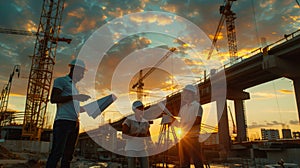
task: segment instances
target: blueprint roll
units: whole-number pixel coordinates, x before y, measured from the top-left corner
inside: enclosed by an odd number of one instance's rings
[[[113,94],[110,94],[110,95],[103,97],[97,100],[87,104],[83,106],[84,110],[86,111],[89,116],[95,119],[98,116],[107,108],[118,98]]]

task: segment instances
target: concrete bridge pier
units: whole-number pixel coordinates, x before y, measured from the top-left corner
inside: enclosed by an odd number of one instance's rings
[[[221,152],[221,157],[226,157],[231,148],[231,140],[229,127],[228,118],[227,103],[224,104],[224,100],[218,100],[216,101],[217,107],[218,125],[218,129],[219,143],[222,149]],[[242,98],[236,98],[232,101],[234,101],[235,114],[236,120],[237,138],[237,142],[247,141],[247,126],[245,116],[244,99],[246,99],[245,96],[246,94],[247,100],[249,98],[249,94],[245,92],[240,92],[243,97],[245,98],[241,99]]]
[[[218,129],[219,143],[222,149],[220,154],[222,158],[223,157],[226,158],[231,146],[231,141],[229,133],[228,116],[227,109],[227,105],[226,100],[224,103],[224,100],[218,100],[216,101],[217,107],[217,112],[218,122]],[[224,104],[225,102],[225,106]]]
[[[237,134],[236,141],[238,142],[247,141],[247,126],[245,116],[244,100],[250,99],[250,96],[248,92],[244,92],[243,90],[239,89],[228,88],[227,93],[227,99],[232,100],[234,101],[234,105],[236,122],[236,126]]]
[[[238,142],[247,141],[247,126],[246,122],[245,115],[244,101],[240,99],[237,99],[235,100],[234,101],[235,112],[236,124],[237,135],[236,140]]]
[[[294,78],[293,80],[295,95],[297,108],[298,112],[298,116],[299,122],[300,124],[300,78]]]

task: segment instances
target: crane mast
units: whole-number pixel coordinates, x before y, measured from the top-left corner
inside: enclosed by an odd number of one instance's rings
[[[49,94],[52,80],[53,69],[55,62],[57,43],[59,40],[60,27],[62,18],[62,13],[64,6],[64,0],[44,0],[36,38],[33,56],[32,57],[32,63],[29,78],[27,90],[24,119],[23,121],[22,136],[31,140],[40,140],[41,133],[43,128],[45,113],[46,113]]]
[[[228,44],[230,60],[231,61],[237,57],[237,48],[236,33],[235,24],[236,14],[231,10],[232,0],[228,0],[230,1],[227,1],[226,5],[220,7],[220,14],[221,12],[224,16],[225,14],[226,26],[227,34]]]

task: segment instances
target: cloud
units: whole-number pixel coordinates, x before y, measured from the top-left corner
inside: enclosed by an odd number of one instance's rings
[[[274,121],[266,121],[265,123],[261,123],[253,122],[249,125],[248,126],[249,129],[256,128],[261,128],[273,126],[280,125],[285,125],[287,124],[278,121],[272,120]]]
[[[291,120],[288,122],[292,125],[299,125],[299,120]]]
[[[291,94],[295,93],[291,90],[283,89],[281,89],[276,92],[283,93],[281,94],[280,94],[265,92],[257,92],[251,93],[251,99],[257,99],[261,100],[266,99],[278,98],[284,95],[281,95],[284,94]]]
[[[280,122],[274,120],[274,121],[268,122],[265,124],[269,126],[276,125],[280,125],[285,124]]]
[[[155,15],[136,15],[130,16],[130,20],[133,22],[140,23],[138,24],[152,23],[154,27],[156,24],[160,26],[166,25],[170,25],[169,24],[173,23],[173,22],[172,18],[165,16],[160,16],[153,14]]]
[[[270,99],[276,97],[276,95],[272,93],[260,92],[255,92],[251,94],[251,99]]]
[[[282,122],[275,120],[271,121],[266,121],[263,123],[253,122],[247,126],[249,129],[258,128],[262,128],[276,126],[281,126],[294,125],[298,126],[299,124],[299,120],[291,120],[288,122]]]
[[[23,94],[11,93],[10,94],[11,97],[15,97],[24,98],[24,95]]]
[[[295,91],[284,89],[282,89],[280,90],[277,91],[284,94],[293,94],[294,92]]]
[[[249,129],[256,128],[261,128],[267,126],[264,124],[259,124],[256,122],[251,122],[253,123],[247,126]]]
[[[84,18],[85,9],[82,7],[76,9],[72,11],[71,11],[67,14],[69,17],[73,17],[81,19],[82,18]]]
[[[158,1],[156,0],[148,0],[140,1],[136,0],[126,1],[118,1],[114,0],[108,1],[91,1],[74,0],[66,2],[62,20],[62,35],[72,39],[72,43],[68,45],[59,43],[58,47],[54,72],[54,76],[61,76],[68,72],[68,67],[66,66],[71,59],[71,55],[77,55],[81,47],[94,30],[115,18],[136,12],[149,11],[156,11],[171,12],[189,20],[200,28],[211,38],[214,36],[220,17],[219,8],[221,4],[220,1],[193,1],[171,0]],[[256,41],[262,37],[266,37],[268,43],[275,41],[283,37],[283,34],[291,33],[299,28],[300,17],[300,12],[299,8],[294,1],[289,0],[283,1],[243,1],[234,1],[232,9],[237,15],[236,24],[236,28],[239,52],[245,52],[260,46]],[[1,34],[0,37],[0,56],[1,62],[4,62],[1,67],[0,80],[2,84],[6,83],[12,67],[16,64],[21,64],[21,76],[29,74],[32,59],[28,56],[33,54],[35,37]],[[30,30],[34,31],[39,22],[41,12],[42,2],[34,0],[19,1],[0,1],[0,14],[2,17],[0,23],[0,27],[23,30]],[[110,86],[110,80],[106,80],[107,76],[111,76],[115,68],[125,56],[136,50],[137,46],[132,39],[117,44],[111,51],[105,59],[104,63],[100,65],[98,70],[100,74],[98,83],[100,88]],[[217,45],[220,52],[216,57],[224,60],[228,57],[227,53],[228,49],[225,26],[221,33],[223,37],[218,39]],[[154,16],[147,18],[134,18],[138,22],[145,22],[158,23],[162,25],[172,24],[173,20],[167,17],[163,18],[158,18]],[[262,99],[274,98],[275,94],[259,92],[251,94],[251,97]],[[15,94],[25,94],[28,80],[17,83],[18,89]],[[193,67],[202,65],[188,54],[189,58],[185,58],[186,63]],[[291,94],[291,91],[282,89],[278,92],[285,94]],[[147,46],[147,40],[144,40],[143,48]],[[196,68],[193,72],[200,71]],[[166,39],[164,36],[159,39]]]

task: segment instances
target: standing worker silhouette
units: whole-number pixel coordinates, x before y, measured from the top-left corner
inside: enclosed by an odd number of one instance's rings
[[[196,87],[192,85],[186,85],[182,93],[182,100],[183,104],[181,107],[179,112],[180,122],[176,120],[174,121],[174,125],[180,127],[183,132],[184,137],[180,141],[179,146],[180,168],[189,168],[191,163],[189,162],[191,158],[195,167],[196,168],[203,168],[202,151],[201,146],[199,141],[200,129],[202,117],[203,110],[201,104],[197,101],[198,93]]]
[[[57,103],[57,109],[55,119],[53,126],[53,137],[52,148],[47,161],[46,168],[56,168],[58,162],[61,157],[61,168],[69,168],[72,160],[74,151],[78,136],[79,132],[79,113],[85,111],[80,106],[80,102],[88,100],[90,96],[83,94],[79,94],[75,84],[84,77],[84,73],[86,69],[85,63],[79,59],[75,59],[70,62],[70,71],[68,75],[61,77],[55,79],[54,82],[50,100],[51,103]]]
[[[124,136],[126,139],[126,143],[125,150],[128,157],[128,168],[135,168],[136,166],[136,159],[138,159],[140,164],[140,168],[149,168],[149,161],[147,149],[147,145],[151,140],[150,129],[149,131],[150,126],[149,122],[143,118],[144,110],[144,106],[142,102],[140,101],[135,101],[132,105],[132,110],[134,111],[134,115],[127,117],[125,121],[123,122],[122,127],[122,132],[128,136]]]

